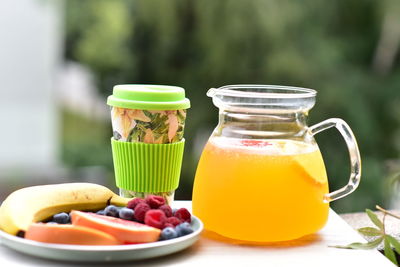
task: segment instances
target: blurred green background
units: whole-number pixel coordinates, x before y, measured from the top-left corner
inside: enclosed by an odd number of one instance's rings
[[[399,57],[400,27],[400,2],[393,0],[374,1],[342,0],[329,1],[315,0],[294,1],[282,0],[250,0],[246,1],[230,0],[200,0],[196,1],[180,0],[103,0],[89,1],[69,0],[64,3],[65,38],[64,43],[65,59],[85,66],[92,72],[95,85],[105,102],[115,84],[130,83],[145,83],[175,85],[183,87],[192,104],[185,129],[186,146],[180,186],[176,194],[176,199],[190,199],[196,165],[203,146],[217,122],[217,110],[206,95],[207,88],[240,83],[291,85],[312,88],[318,90],[317,103],[310,113],[309,125],[333,117],[340,117],[350,125],[358,141],[363,163],[362,183],[353,194],[331,204],[337,212],[360,211],[378,204],[388,207],[396,207],[396,189],[387,182],[400,171],[400,61]],[[110,145],[111,127],[109,119],[95,119],[81,116],[76,112],[62,108],[61,113],[61,156],[63,164],[71,169],[100,166],[105,170],[107,180],[111,185],[114,180]],[[337,132],[332,130],[316,136],[327,166],[331,189],[336,189],[347,183],[349,172],[349,160],[344,142]]]

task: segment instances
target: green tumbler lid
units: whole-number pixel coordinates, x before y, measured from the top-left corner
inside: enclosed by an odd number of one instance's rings
[[[120,85],[113,86],[113,94],[108,97],[107,102],[108,105],[122,108],[149,110],[173,110],[186,109],[190,107],[190,103],[189,99],[185,98],[185,91],[183,88],[175,86],[159,85],[133,84],[124,84]]]

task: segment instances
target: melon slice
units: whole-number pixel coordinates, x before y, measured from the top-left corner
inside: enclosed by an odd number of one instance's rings
[[[74,210],[70,212],[72,224],[74,225],[87,227],[101,231],[111,235],[121,242],[125,244],[138,243],[145,243],[158,241],[161,232],[159,229],[152,227],[136,222],[121,219],[107,216],[100,215],[93,213],[77,211]]]
[[[37,223],[32,223],[29,227],[25,234],[25,238],[31,240],[48,243],[68,244],[79,245],[118,245],[122,243],[112,236],[108,234],[98,230],[80,226],[72,225],[57,224]]]

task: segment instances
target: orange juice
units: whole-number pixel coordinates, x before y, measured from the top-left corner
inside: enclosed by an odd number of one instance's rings
[[[327,221],[329,205],[323,201],[324,195],[328,193],[328,184],[325,168],[321,154],[316,144],[307,144],[303,142],[284,140],[268,140],[264,141],[235,139],[223,137],[212,137],[207,144],[202,154],[196,174],[193,193],[193,213],[203,221],[206,229],[228,238],[239,240],[259,242],[271,242],[295,239],[315,232],[322,228]]]

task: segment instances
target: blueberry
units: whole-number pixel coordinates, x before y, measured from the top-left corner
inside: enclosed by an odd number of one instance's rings
[[[53,221],[60,224],[66,224],[70,222],[70,217],[67,213],[63,212],[61,213],[55,214],[53,217]]]
[[[133,222],[134,218],[134,210],[133,210],[129,208],[124,207],[119,210],[119,217],[122,219],[128,220],[132,220]]]
[[[113,205],[110,205],[106,207],[104,211],[106,216],[117,217],[118,219],[119,215],[119,208],[117,208],[117,207]]]
[[[163,229],[160,236],[160,240],[167,240],[172,239],[178,237],[178,234],[176,230],[171,227],[167,227]]]
[[[103,209],[104,210],[100,210],[96,212],[96,214],[101,215],[105,215],[105,210]]]
[[[58,223],[54,221],[51,221],[47,222],[47,224],[58,224]]]
[[[193,232],[193,230],[191,226],[188,222],[184,222],[184,223],[179,224],[175,229],[178,235],[178,236],[182,236],[187,235]]]

